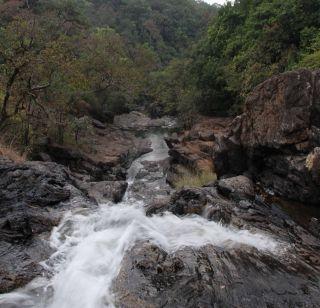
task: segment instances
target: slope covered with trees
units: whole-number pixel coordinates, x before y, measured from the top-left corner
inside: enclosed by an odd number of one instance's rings
[[[147,92],[146,85],[151,73],[160,69],[170,60],[183,54],[185,49],[198,39],[215,10],[204,3],[191,0],[168,1],[144,0],[99,1],[71,0],[25,0],[0,1],[0,127],[2,138],[29,147],[41,137],[48,137],[60,143],[78,141],[79,135],[89,127],[88,115],[93,116],[102,120],[107,120],[114,114],[129,110],[139,103],[153,99]]]
[[[316,0],[236,0],[234,4],[229,3],[221,9],[214,23],[210,26],[206,37],[198,46],[193,56],[192,67],[188,74],[193,74],[199,99],[195,96],[194,100],[199,107],[200,111],[213,114],[220,114],[233,113],[240,109],[243,101],[247,94],[258,84],[274,74],[301,67],[314,68],[320,68],[320,2]]]
[[[108,26],[114,29],[125,38],[127,43],[133,45],[137,43],[146,44],[155,51],[162,63],[166,63],[176,57],[182,57],[193,42],[199,39],[201,34],[207,29],[208,24],[217,11],[217,6],[211,6],[204,2],[191,0],[123,0],[118,1],[98,0],[93,0],[88,15],[93,24],[98,27],[104,27]]]

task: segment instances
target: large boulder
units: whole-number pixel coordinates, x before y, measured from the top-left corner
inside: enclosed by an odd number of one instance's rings
[[[252,148],[263,147],[273,149],[287,149],[301,151],[310,150],[313,146],[313,141],[316,137],[310,138],[315,131],[319,128],[320,118],[320,71],[299,70],[278,75],[271,78],[256,87],[253,92],[249,95],[246,101],[244,113],[242,118],[241,139],[241,144],[247,148]]]
[[[173,253],[169,253],[149,242],[137,243],[126,255],[123,261],[121,270],[115,282],[114,289],[116,296],[116,305],[123,308],[136,307],[222,307],[273,307],[277,308],[288,307],[316,307],[320,305],[319,286],[312,279],[316,279],[316,272],[298,260],[287,258],[278,258],[247,247],[228,249],[208,245],[198,249],[190,247],[183,248]]]
[[[71,198],[81,198],[83,206],[91,205],[81,192],[74,185],[74,180],[69,172],[66,168],[55,163],[29,162],[17,164],[0,157],[0,293],[6,292],[19,287],[25,284],[41,273],[42,269],[38,262],[45,260],[50,255],[51,251],[48,243],[44,240],[54,226],[58,224],[64,213],[72,207]]]
[[[87,191],[89,197],[94,199],[97,203],[112,202],[117,203],[121,201],[125,193],[128,186],[128,183],[124,181],[103,181],[99,182],[94,182],[82,183],[81,186],[85,190]]]
[[[251,179],[243,175],[240,175],[240,176],[223,179],[219,180],[218,183],[218,188],[221,193],[226,196],[229,197],[229,196],[238,199],[254,199],[255,195],[255,192],[254,185]]]
[[[318,204],[320,199],[320,116],[320,71],[298,70],[275,76],[258,85],[247,98],[243,114],[233,119],[232,123],[223,129],[217,130],[212,129],[214,136],[210,155],[218,177],[233,177],[249,171],[254,181],[261,184],[271,192],[288,199],[311,203]],[[183,146],[183,142],[178,140],[177,144],[173,143],[173,161],[177,160],[177,153],[185,153],[177,151]],[[193,144],[202,144],[202,140],[194,134]],[[180,158],[180,163],[184,164],[184,160]]]
[[[183,247],[165,250],[160,244],[162,240],[139,241],[125,253],[118,276],[114,282],[113,288],[117,307],[253,307],[316,307],[320,305],[318,277],[320,273],[320,241],[317,237],[319,228],[317,220],[313,219],[311,231],[315,236],[295,222],[276,205],[266,203],[261,196],[254,199],[233,199],[220,195],[213,186],[203,188],[185,188],[173,194],[169,203],[161,208],[157,206],[157,212],[170,211],[181,216],[193,214],[189,219],[201,220],[196,214],[220,224],[210,223],[212,229],[221,228],[225,229],[209,237],[207,242],[200,247]],[[247,243],[232,244],[232,239],[219,240],[226,235],[238,229],[237,240],[248,233],[242,229],[249,230],[253,234],[263,234],[271,240],[266,244],[270,249],[274,242],[278,243],[275,250],[266,251]],[[253,241],[258,245],[263,239],[258,238]],[[204,219],[202,224],[208,223]],[[221,226],[221,221],[225,226]]]

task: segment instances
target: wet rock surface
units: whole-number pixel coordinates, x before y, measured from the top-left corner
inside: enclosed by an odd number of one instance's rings
[[[65,211],[72,207],[70,200],[73,198],[81,198],[84,207],[90,205],[89,204],[82,193],[75,186],[69,172],[63,166],[53,163],[29,162],[18,164],[14,163],[3,158],[0,158],[0,278],[0,293],[9,291],[27,283],[33,278],[41,273],[42,268],[38,263],[47,258],[50,252],[50,248],[45,240],[52,228],[58,224]]]
[[[121,270],[114,284],[117,306],[122,307],[305,307],[316,307],[320,304],[318,279],[320,272],[320,240],[313,236],[307,231],[293,221],[276,206],[267,204],[259,197],[255,200],[246,200],[234,201],[221,196],[215,188],[185,188],[175,193],[168,204],[155,212],[170,211],[181,216],[193,214],[200,215],[233,227],[268,234],[279,241],[279,248],[272,253],[258,250],[250,246],[243,245],[225,246],[206,245],[199,248],[185,247],[173,252],[167,251],[151,242],[139,242],[130,250],[126,254],[122,262]]]
[[[87,193],[89,197],[93,199],[95,202],[100,203],[108,202],[108,201],[112,202],[117,203],[121,201],[125,193],[128,186],[127,182],[123,181],[103,181],[99,182],[95,182],[83,183],[81,186]]]
[[[185,248],[171,254],[148,242],[138,244],[125,256],[122,269],[115,283],[118,307],[280,307],[316,307],[320,304],[320,300],[318,296],[319,288],[316,276],[312,269],[297,260],[287,260],[267,255],[253,249],[233,249],[227,250],[218,247],[206,246],[199,249]]]

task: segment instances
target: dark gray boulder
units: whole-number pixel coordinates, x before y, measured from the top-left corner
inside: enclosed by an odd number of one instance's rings
[[[52,228],[58,224],[66,210],[71,209],[70,199],[74,197],[82,198],[84,207],[92,205],[85,199],[83,194],[74,185],[74,180],[66,168],[55,163],[29,162],[17,164],[0,157],[0,293],[7,292],[25,284],[41,273],[42,269],[38,262],[45,260],[50,254],[51,250],[46,239]]]
[[[319,288],[317,272],[299,260],[292,259],[288,256],[283,258],[262,253],[255,249],[247,247],[225,249],[208,245],[199,249],[185,248],[171,254],[148,242],[143,242],[135,245],[126,255],[122,263],[122,267],[114,285],[117,307],[217,307],[221,308],[230,307],[266,307],[316,307],[320,305]]]

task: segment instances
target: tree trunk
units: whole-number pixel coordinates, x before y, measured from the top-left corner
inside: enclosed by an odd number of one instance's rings
[[[11,94],[11,90],[16,78],[19,73],[19,68],[15,68],[11,76],[8,81],[6,86],[5,97],[4,97],[1,111],[0,116],[0,126],[2,126],[5,121],[6,121],[8,117],[8,113],[7,111]]]

